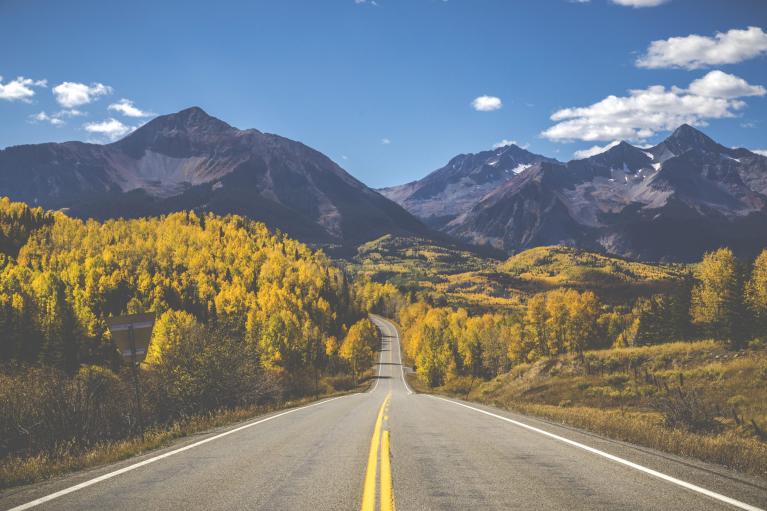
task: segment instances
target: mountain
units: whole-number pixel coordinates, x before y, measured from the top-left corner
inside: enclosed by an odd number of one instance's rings
[[[195,107],[155,118],[120,141],[105,145],[72,142],[17,146],[0,151],[0,195],[51,209],[66,209],[71,216],[104,218],[152,216],[185,209],[214,212],[220,214],[234,213],[260,220],[303,241],[326,244],[355,245],[387,234],[426,235],[430,230],[402,208],[358,181],[323,154],[301,143],[253,129],[239,130]]]
[[[464,154],[454,157],[443,167],[431,173],[422,179],[398,186],[380,189],[383,195],[399,204],[434,228],[444,229],[453,219],[469,210],[486,195],[536,163],[557,161],[527,151],[512,144],[475,154]]]
[[[510,178],[441,228],[446,232],[473,243],[486,244],[511,252],[544,245],[566,245],[649,261],[695,261],[706,251],[728,245],[742,256],[752,256],[767,245],[767,158],[743,149],[732,149],[721,145],[691,126],[683,125],[664,141],[654,147],[642,149],[623,142],[598,155],[565,163],[540,161]]]

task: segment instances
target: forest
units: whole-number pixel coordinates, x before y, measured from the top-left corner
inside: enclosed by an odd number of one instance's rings
[[[286,399],[353,388],[371,365],[378,337],[345,273],[323,254],[255,222],[240,217],[184,212],[156,218],[104,222],[84,221],[1,199],[0,204],[0,404],[0,458],[72,451],[137,434],[138,416],[131,402],[130,372],[113,347],[105,319],[118,314],[152,312],[156,317],[151,346],[141,370],[144,425],[167,425],[178,419],[243,406],[282,402]]]
[[[420,242],[386,237],[361,247],[355,260],[340,262],[247,218],[187,212],[137,220],[85,221],[0,198],[0,460],[0,483],[33,480],[15,468],[28,459],[58,459],[140,434],[139,424],[170,431],[181,421],[256,406],[277,406],[287,400],[349,391],[364,383],[374,364],[379,335],[366,314],[376,312],[399,321],[405,358],[424,388],[459,389],[467,394],[486,383],[531,369],[537,361],[571,360],[591,366],[599,353],[616,353],[646,346],[676,346],[713,338],[732,352],[762,343],[767,326],[767,250],[754,261],[740,261],[727,247],[708,254],[696,265],[672,266],[633,262],[563,247],[541,247],[498,261],[454,247],[421,246]],[[140,371],[144,405],[140,415],[133,403],[130,371],[113,346],[105,319],[117,314],[152,312],[156,318],[149,351]]]
[[[723,248],[705,255],[702,261],[680,276],[672,288],[664,292],[638,297],[630,304],[618,306],[605,303],[593,292],[564,287],[530,294],[521,306],[506,311],[469,313],[465,308],[437,306],[428,298],[402,307],[399,314],[405,352],[422,382],[431,387],[441,386],[459,377],[491,378],[508,371],[516,365],[565,354],[580,356],[587,350],[655,345],[677,341],[715,339],[723,341],[736,351],[750,341],[763,341],[767,317],[767,249],[751,264],[738,260],[730,249]]]

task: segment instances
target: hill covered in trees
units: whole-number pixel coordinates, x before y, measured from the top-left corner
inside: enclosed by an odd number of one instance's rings
[[[151,347],[142,370],[143,422],[151,426],[217,410],[269,403],[316,393],[353,388],[372,363],[378,335],[358,303],[358,297],[343,271],[322,253],[243,217],[183,212],[156,218],[105,221],[81,220],[2,199],[0,203],[0,433],[0,458],[69,452],[136,433],[137,411],[130,406],[130,376],[112,345],[105,319],[114,315],[152,311],[157,316]],[[0,481],[7,477],[0,465]]]

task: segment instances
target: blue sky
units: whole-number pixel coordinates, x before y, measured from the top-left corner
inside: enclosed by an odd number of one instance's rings
[[[106,142],[151,118],[134,115],[172,112],[195,105],[239,128],[255,128],[299,140],[323,152],[370,186],[387,186],[416,179],[445,164],[454,154],[484,150],[504,140],[513,140],[532,151],[566,160],[578,152],[624,137],[639,145],[660,141],[676,121],[691,121],[725,145],[767,150],[767,2],[760,0],[375,0],[298,0],[190,2],[133,0],[129,2],[0,0],[0,147],[50,141],[83,140]],[[656,4],[643,7],[617,3]]]

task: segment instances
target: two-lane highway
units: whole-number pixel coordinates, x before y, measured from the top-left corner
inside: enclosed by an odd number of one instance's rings
[[[0,496],[0,509],[135,509],[166,510],[240,509],[381,510],[472,509],[642,509],[653,510],[758,509],[767,507],[767,486],[762,482],[720,468],[651,451],[489,407],[412,392],[405,382],[397,332],[393,324],[376,316],[372,318],[383,334],[377,380],[370,392],[337,398],[262,417],[238,426],[187,439],[163,451],[37,485],[9,491]]]

